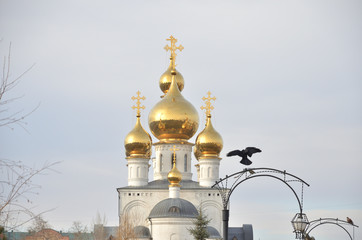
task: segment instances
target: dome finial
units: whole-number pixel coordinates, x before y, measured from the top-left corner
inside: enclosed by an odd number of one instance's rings
[[[170,61],[171,59],[172,69],[175,74],[175,64],[177,53],[176,55],[176,50],[179,50],[181,52],[184,48],[181,44],[178,46],[176,46],[177,39],[175,38],[171,35],[170,38],[166,39],[166,40],[171,42],[171,46],[166,45],[164,48],[167,52],[168,51],[170,50],[171,54]],[[174,73],[173,75],[175,75]]]
[[[205,105],[207,106],[200,106],[201,110],[205,110],[206,115],[207,117],[211,117],[211,110],[215,109],[214,108],[211,104],[211,100],[215,101],[216,99],[216,97],[211,97],[211,93],[209,90],[207,93],[208,96],[207,97],[203,97],[202,100],[205,101]]]
[[[140,117],[140,109],[145,109],[145,106],[141,106],[141,101],[139,100],[145,100],[146,98],[144,96],[140,97],[140,93],[141,95],[140,91],[138,91],[136,92],[137,96],[138,97],[132,96],[131,100],[132,99],[133,100],[137,100],[136,102],[136,106],[134,105],[133,104],[132,109],[137,109],[137,117]]]
[[[180,183],[182,179],[182,175],[179,171],[176,166],[176,151],[180,150],[181,149],[177,149],[175,145],[172,146],[174,147],[169,150],[173,151],[173,167],[171,170],[168,175],[168,181],[170,182],[170,186],[173,187],[180,187]]]

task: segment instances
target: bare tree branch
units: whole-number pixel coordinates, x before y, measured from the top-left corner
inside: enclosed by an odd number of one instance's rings
[[[4,56],[3,61],[3,65],[0,86],[0,115],[1,113],[0,120],[0,127],[6,126],[10,128],[13,124],[17,124],[23,128],[25,124],[24,119],[34,112],[39,106],[39,105],[29,112],[25,113],[23,110],[17,111],[14,113],[8,113],[9,109],[5,107],[11,103],[21,98],[23,96],[6,99],[9,91],[16,87],[19,83],[21,78],[35,66],[34,64],[28,68],[28,69],[18,76],[12,79],[11,70],[11,44],[10,42],[7,56]]]
[[[3,223],[7,230],[13,230],[27,223],[42,214],[52,210],[47,210],[35,215],[33,210],[34,208],[31,196],[38,194],[37,190],[41,187],[32,181],[35,176],[42,175],[49,171],[56,171],[52,168],[60,162],[46,163],[38,169],[26,166],[22,162],[18,162],[4,159],[0,159],[0,222]]]

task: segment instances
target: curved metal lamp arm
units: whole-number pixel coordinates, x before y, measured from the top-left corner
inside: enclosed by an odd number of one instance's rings
[[[341,225],[348,225],[354,227],[360,227],[356,225],[343,220],[341,220],[337,218],[321,218],[309,222],[309,224],[305,232],[309,235],[310,232],[317,227],[326,224],[332,224],[336,225],[344,230],[349,236],[351,240],[353,240],[353,238],[349,232],[346,228]]]
[[[245,169],[228,176],[228,175],[224,178],[216,182],[212,187],[218,189],[222,198],[224,209],[227,209],[230,199],[230,197],[235,188],[239,186],[244,181],[258,177],[270,177],[279,180],[288,186],[292,191],[297,199],[299,205],[300,213],[302,213],[302,203],[303,199],[301,201],[298,195],[289,183],[292,182],[298,182],[302,183],[302,194],[301,199],[303,197],[303,185],[311,186],[300,178],[285,171],[280,170],[271,168],[247,168]],[[236,178],[232,184],[230,188],[227,187],[228,181],[231,177]]]

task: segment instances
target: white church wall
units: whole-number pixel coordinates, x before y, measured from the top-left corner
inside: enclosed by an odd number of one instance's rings
[[[165,199],[169,198],[169,189],[119,189],[120,199],[119,197],[120,217],[121,217],[123,213],[131,212],[133,210],[138,211],[142,211],[142,218],[146,219],[153,208],[157,203]],[[208,188],[188,189],[184,189],[183,190],[181,186],[180,198],[190,201],[197,209],[201,204],[211,221],[209,225],[213,227],[218,230],[221,235],[222,233],[222,226],[221,217],[222,203],[221,198],[218,191],[214,189]]]
[[[211,221],[210,221],[209,225],[213,227],[217,230],[222,234],[222,224],[221,217],[222,205],[222,201],[219,193],[216,189],[206,188],[200,188],[198,189],[189,189],[181,190],[180,194],[180,198],[190,201],[198,210],[201,205]]]
[[[189,229],[193,227],[192,220],[194,219],[186,218],[156,218],[152,220],[152,224],[153,240],[163,240],[167,239],[174,240],[189,240],[194,238],[191,235],[188,230]]]
[[[172,149],[174,145],[175,145],[178,150],[176,152],[176,165],[177,169],[181,172],[183,180],[192,180],[192,175],[191,170],[193,166],[191,166],[191,160],[192,144],[177,144],[173,143],[173,144],[155,144],[155,155],[156,157],[154,161],[153,167],[154,175],[154,180],[160,180],[167,179],[168,172],[172,169],[173,157],[172,159],[173,153]]]

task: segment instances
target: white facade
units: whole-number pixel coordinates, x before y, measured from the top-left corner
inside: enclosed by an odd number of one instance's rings
[[[119,216],[121,220],[123,214],[130,216],[137,216],[138,220],[137,225],[147,226],[150,230],[153,240],[174,239],[185,239],[180,236],[189,236],[188,230],[192,225],[192,219],[154,219],[150,221],[148,218],[151,211],[157,203],[172,196],[176,196],[191,202],[197,209],[202,205],[204,212],[211,221],[208,225],[214,227],[222,236],[222,223],[221,218],[222,202],[218,191],[210,187],[211,182],[215,182],[215,177],[219,175],[218,171],[220,159],[204,161],[200,161],[201,169],[208,165],[212,166],[211,176],[207,174],[203,174],[203,181],[205,186],[201,186],[200,182],[192,181],[191,162],[192,144],[155,144],[155,157],[152,164],[154,175],[153,181],[145,183],[145,179],[149,178],[144,175],[148,170],[148,162],[151,160],[139,159],[128,159],[129,187],[117,188],[119,195]],[[178,194],[169,189],[169,184],[167,176],[172,167],[172,159],[173,153],[172,149],[174,145],[179,149],[176,153],[176,166],[182,175],[181,187]]]
[[[181,172],[183,180],[192,180],[191,165],[191,159],[192,147],[194,145],[189,143],[185,144],[181,144],[177,143],[173,144],[162,143],[154,144],[155,148],[155,156],[156,156],[153,160],[153,166],[154,180],[165,180],[173,165],[173,151],[171,150],[174,146],[178,149],[176,152],[176,165],[177,169]]]
[[[219,180],[219,174],[220,158],[200,158],[199,161],[199,180],[200,186],[207,187],[212,187],[215,183],[215,182]]]
[[[168,181],[163,188],[152,189],[148,188],[118,188],[119,196],[119,216],[121,220],[122,214],[134,215],[142,219],[137,224],[150,227],[148,219],[149,214],[155,205],[161,201],[169,197]],[[222,228],[221,215],[222,205],[221,198],[217,190],[209,188],[183,189],[181,186],[180,194],[180,198],[190,201],[197,209],[201,204],[204,209],[206,215],[213,220],[208,224],[218,230],[222,236]]]
[[[127,158],[128,176],[128,186],[144,186],[148,184],[149,159],[139,158]]]

